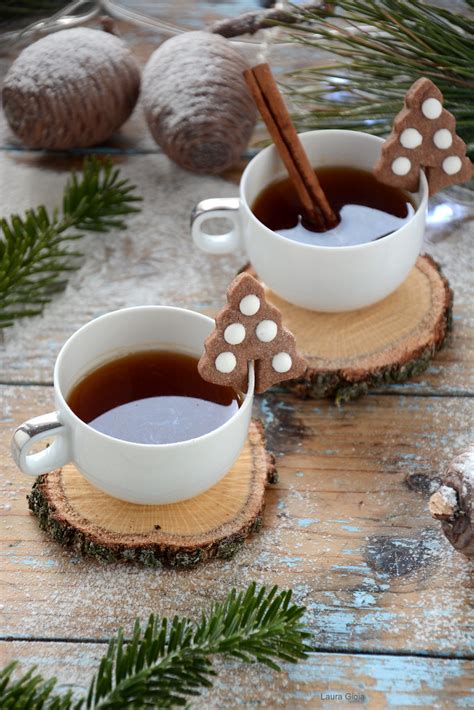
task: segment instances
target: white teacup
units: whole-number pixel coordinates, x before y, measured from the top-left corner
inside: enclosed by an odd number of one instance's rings
[[[239,198],[205,199],[195,207],[192,217],[192,236],[197,246],[208,253],[223,254],[244,248],[259,277],[278,295],[289,302],[308,309],[331,312],[352,310],[368,306],[388,296],[403,282],[414,265],[421,250],[424,235],[428,190],[425,174],[421,171],[419,192],[413,195],[416,211],[412,218],[400,228],[382,239],[354,246],[318,246],[295,242],[272,231],[259,221],[250,208],[261,191],[271,183],[287,174],[274,146],[271,145],[260,152],[248,165],[241,178]],[[313,167],[330,166],[349,166],[370,171],[381,153],[382,139],[362,132],[335,129],[306,132],[299,136]],[[226,218],[232,222],[232,230],[226,233],[215,235],[203,231],[204,223],[213,218]]]
[[[214,327],[214,321],[207,316],[185,309],[161,306],[144,306],[115,311],[93,320],[78,330],[63,346],[56,361],[54,372],[54,392],[57,411],[28,420],[17,429],[12,439],[12,452],[18,466],[26,474],[36,476],[72,462],[94,486],[119,499],[140,504],[166,504],[196,496],[216,484],[230,469],[238,457],[248,434],[254,390],[253,364],[249,369],[248,389],[240,407],[223,425],[200,437],[171,444],[141,444],[114,438],[94,429],[77,417],[66,403],[71,388],[87,373],[105,363],[131,352],[150,350],[169,350],[201,357],[204,341]],[[39,453],[30,453],[33,444],[47,437],[55,437],[52,445]]]

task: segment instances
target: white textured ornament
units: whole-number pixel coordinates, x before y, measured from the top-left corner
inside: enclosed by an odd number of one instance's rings
[[[86,27],[78,27],[63,30],[48,35],[26,47],[12,64],[5,78],[2,92],[4,113],[11,128],[25,145],[31,148],[63,150],[93,146],[104,141],[127,120],[137,101],[140,85],[140,70],[132,52],[124,41],[109,33]]]
[[[226,327],[224,334],[224,339],[228,344],[235,345],[242,343],[245,338],[246,334],[245,328],[242,324],[238,323],[233,323]]]
[[[255,315],[258,311],[260,307],[260,299],[255,295],[249,294],[240,301],[239,308],[242,314],[247,316],[251,316]]]
[[[266,319],[259,322],[256,328],[256,335],[258,339],[262,342],[271,342],[276,336],[278,331],[278,327],[276,323],[272,320]]]
[[[443,150],[448,149],[452,145],[453,139],[451,132],[448,129],[444,128],[436,131],[433,136],[433,141],[435,145],[438,149]]]
[[[413,128],[407,128],[400,134],[400,142],[403,147],[407,149],[414,149],[421,145],[423,138],[419,131]]]
[[[228,374],[234,370],[236,366],[236,359],[235,355],[231,352],[227,351],[219,354],[215,360],[215,366],[218,371],[224,374]]]
[[[453,175],[457,173],[461,170],[462,164],[461,159],[457,156],[453,155],[448,157],[443,160],[442,167],[444,172],[449,175]]]
[[[176,35],[163,42],[151,56],[144,70],[140,100],[144,108],[147,122],[152,136],[165,153],[182,167],[200,173],[219,173],[238,162],[253,132],[257,115],[256,107],[243,76],[243,71],[249,68],[248,61],[237,48],[237,44],[216,34],[203,31],[191,31]]]
[[[272,359],[272,366],[275,371],[279,373],[286,373],[291,369],[292,365],[292,361],[291,357],[288,353],[284,352],[280,352],[275,355]]]
[[[395,159],[392,163],[391,167],[393,173],[399,176],[403,176],[409,173],[411,169],[411,163],[409,159],[403,156]]]
[[[442,111],[442,104],[438,99],[434,98],[427,98],[422,104],[421,108],[423,115],[427,118],[431,120],[437,119],[441,115]]]

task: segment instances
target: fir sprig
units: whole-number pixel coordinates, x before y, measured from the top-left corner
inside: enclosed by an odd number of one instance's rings
[[[212,686],[211,678],[215,675],[211,662],[211,656],[234,657],[246,663],[260,662],[275,670],[281,670],[275,660],[295,662],[306,657],[309,647],[306,642],[310,635],[300,622],[305,609],[291,603],[292,590],[282,591],[275,587],[269,591],[252,583],[245,592],[231,591],[223,602],[213,604],[208,614],[203,613],[198,623],[176,616],[171,622],[152,615],[144,628],[136,621],[132,638],[126,642],[122,630],[112,639],[95,675],[86,698],[74,701],[70,692],[60,695],[55,692],[56,679],[45,681],[33,668],[20,679],[13,679],[16,663],[9,664],[0,674],[0,695],[4,709],[53,710],[123,710],[127,708],[167,708],[185,705],[190,697],[199,695],[203,688]]]
[[[285,87],[298,108],[294,119],[301,130],[320,128],[345,128],[365,131],[378,135],[388,135],[393,119],[400,109],[407,89],[418,77],[425,76],[433,80],[444,94],[446,108],[456,116],[458,132],[468,145],[468,152],[474,153],[474,123],[472,112],[474,49],[474,23],[472,15],[459,13],[415,0],[338,0],[337,7],[340,17],[338,21],[322,9],[304,10],[293,5],[294,21],[287,26],[294,42],[329,52],[333,56],[324,63],[295,71],[289,75]]]
[[[134,205],[142,199],[134,193],[135,187],[126,179],[121,179],[119,170],[114,167],[110,159],[104,163],[91,156],[85,160],[81,176],[72,173],[65,187],[61,212],[56,209],[50,213],[42,206],[25,212],[25,216],[13,215],[8,219],[0,219],[0,328],[12,325],[15,319],[42,313],[44,305],[50,301],[54,293],[64,288],[68,272],[80,268],[82,253],[76,249],[71,248],[71,244],[83,237],[82,231],[105,232],[125,227],[123,216],[139,211]]]

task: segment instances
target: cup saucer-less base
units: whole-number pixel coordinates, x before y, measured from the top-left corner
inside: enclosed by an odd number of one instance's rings
[[[107,561],[133,561],[150,566],[166,565],[188,567],[214,557],[227,558],[232,556],[251,533],[258,530],[261,525],[266,484],[277,481],[273,457],[266,451],[262,424],[252,419],[247,440],[237,461],[227,475],[212,488],[197,497],[166,505],[138,505],[113,498],[94,487],[71,465],[37,478],[29,498],[29,507],[37,516],[41,527],[49,532],[57,541],[82,553]]]
[[[304,309],[286,302],[268,289],[266,298],[281,311],[285,325],[294,334],[298,348],[308,361],[309,367],[304,377],[281,383],[295,394],[304,398],[334,397],[337,403],[362,395],[370,388],[393,383],[400,383],[423,371],[444,342],[451,323],[452,293],[448,282],[433,259],[427,255],[419,257],[407,278],[395,292],[376,304],[359,310],[336,313],[324,313]]]

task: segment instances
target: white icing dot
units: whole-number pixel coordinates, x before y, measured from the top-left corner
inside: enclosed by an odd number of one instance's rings
[[[277,324],[271,320],[263,320],[259,322],[256,328],[256,335],[258,339],[262,342],[270,342],[276,337],[278,330]]]
[[[255,295],[250,294],[244,297],[240,302],[239,306],[241,313],[247,316],[251,316],[257,313],[260,307],[260,299]]]
[[[397,157],[392,163],[392,172],[397,175],[401,176],[405,175],[410,172],[411,167],[411,163],[409,159],[405,157]]]
[[[433,136],[433,142],[437,148],[443,150],[449,148],[452,144],[453,140],[451,132],[447,129],[443,128],[445,129],[440,129],[435,132]]]
[[[408,149],[413,149],[421,145],[423,138],[419,131],[413,128],[407,128],[401,133],[400,138],[400,142],[402,146]]]
[[[272,358],[272,366],[275,371],[279,373],[286,373],[291,369],[292,365],[292,361],[291,357],[288,353],[284,352],[280,352]]]
[[[224,352],[219,354],[215,360],[215,366],[218,371],[222,373],[227,374],[231,372],[235,369],[236,365],[236,359],[235,355],[231,352]]]
[[[224,340],[229,344],[235,345],[240,344],[244,340],[246,335],[245,328],[242,324],[238,323],[233,323],[226,327],[224,334]]]
[[[462,164],[461,159],[457,156],[452,155],[448,157],[443,160],[442,167],[445,173],[449,175],[453,175],[457,173],[461,170]]]
[[[421,108],[423,115],[427,118],[432,120],[437,119],[441,115],[442,109],[442,104],[438,99],[434,98],[427,98],[422,104]]]

